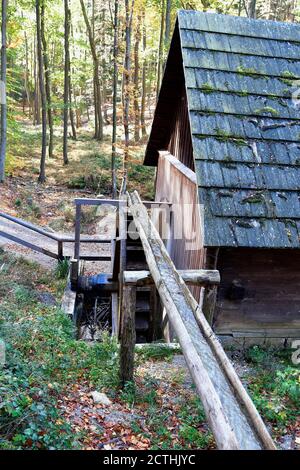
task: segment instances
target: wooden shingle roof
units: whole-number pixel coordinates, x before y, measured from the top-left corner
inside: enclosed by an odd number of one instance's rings
[[[191,11],[180,11],[171,48],[180,47],[181,59],[183,68],[192,138],[195,168],[199,190],[199,202],[204,205],[205,246],[283,247],[300,247],[300,133],[299,108],[292,99],[292,94],[300,85],[300,27],[295,24],[257,20]],[[149,163],[154,154],[154,146],[158,151],[160,143],[152,132],[146,155],[145,163]],[[166,86],[170,81],[167,64],[165,77],[168,82],[162,84],[162,100],[165,107],[167,102]],[[175,64],[170,51],[168,63],[174,68]],[[157,112],[154,119],[160,119]]]

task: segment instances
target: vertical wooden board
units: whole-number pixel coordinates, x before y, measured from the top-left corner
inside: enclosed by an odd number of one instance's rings
[[[134,350],[136,339],[135,321],[136,299],[136,286],[131,286],[123,285],[122,317],[122,328],[120,342],[120,377],[121,385],[124,386],[128,381],[133,381],[134,367]]]
[[[181,164],[181,167],[175,167],[173,163],[174,157],[170,156],[169,158],[167,153],[161,153],[159,159],[157,174],[156,193],[156,201],[172,201],[173,220],[173,224],[175,232],[173,231],[170,255],[175,265],[178,269],[199,269],[203,267],[205,258],[205,250],[203,247],[203,243],[201,231],[201,217],[196,184],[189,176],[193,174],[190,169]],[[190,289],[196,299],[200,300],[200,287],[191,285]],[[192,233],[195,234],[195,241],[191,250],[191,243],[188,236]],[[156,227],[159,229],[158,221],[156,220]]]

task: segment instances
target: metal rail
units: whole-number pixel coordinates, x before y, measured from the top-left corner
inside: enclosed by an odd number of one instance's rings
[[[172,326],[176,334],[198,393],[202,401],[209,424],[215,437],[218,448],[223,449],[259,450],[264,449],[277,449],[251,399],[247,393],[222,347],[205,318],[202,311],[175,267],[137,192],[128,195],[129,207],[142,242],[149,269]],[[132,302],[133,295],[129,291],[127,295],[129,307]]]
[[[55,233],[48,232],[42,228],[31,223],[10,215],[0,211],[0,217],[7,220],[56,242],[57,242],[57,253],[53,253],[53,252],[14,235],[3,230],[0,231],[0,236],[32,250],[43,254],[54,259],[61,260],[64,258],[64,243],[75,243],[75,237],[62,235]],[[111,243],[111,239],[85,237],[81,237],[80,242],[89,244],[91,243],[102,244]],[[81,259],[93,261],[108,261],[112,258],[108,256],[95,256],[95,257],[83,255]]]

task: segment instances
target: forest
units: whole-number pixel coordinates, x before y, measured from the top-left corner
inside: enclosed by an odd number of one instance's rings
[[[62,256],[46,257],[45,252],[56,249],[57,236],[74,238],[76,223],[75,198],[90,198],[94,200],[119,199],[121,192],[137,190],[143,201],[154,201],[156,168],[143,165],[145,152],[159,95],[178,10],[196,10],[256,19],[300,23],[300,0],[45,0],[1,0],[0,141],[0,450],[127,450],[152,451],[215,450],[218,446],[205,410],[189,374],[181,348],[177,342],[171,347],[161,342],[134,349],[134,380],[120,382],[120,344],[109,328],[101,332],[100,341],[78,335],[78,329],[62,308],[62,299],[71,282],[70,272],[73,244]],[[299,362],[291,362],[292,348],[251,343],[251,338],[244,348],[229,346],[226,352],[278,449],[300,449],[300,419]],[[98,235],[98,219],[104,214],[91,205],[79,216],[82,232],[89,237]],[[86,263],[86,277],[110,272],[106,247],[117,246],[108,243],[98,251],[103,257],[100,266]],[[13,241],[24,235],[22,221],[36,231],[24,245]],[[38,235],[49,236],[40,251],[33,251]],[[278,84],[290,86],[294,75],[283,75]],[[253,79],[253,70],[239,70],[240,78]],[[149,288],[151,308],[156,306],[151,285],[146,284],[140,290]],[[269,118],[279,119],[272,107],[263,107]],[[228,135],[220,133],[216,137],[217,143],[227,143]],[[234,139],[235,148],[246,148],[244,139]],[[12,229],[13,218],[22,219],[20,227]],[[255,206],[262,201],[252,194],[249,201]],[[232,295],[240,295],[241,287],[237,281]],[[241,89],[234,94],[243,99],[248,93]],[[131,245],[131,251],[142,252],[144,247]],[[281,106],[287,96],[283,95],[275,103]],[[108,237],[110,233],[106,226],[100,236]],[[232,166],[229,157],[224,166]],[[92,251],[99,248],[89,242]],[[96,316],[97,299],[93,311]]]

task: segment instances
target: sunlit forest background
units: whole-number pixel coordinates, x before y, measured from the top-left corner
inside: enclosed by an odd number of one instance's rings
[[[7,175],[12,175],[26,167],[28,176],[42,183],[74,159],[79,163],[84,157],[83,150],[90,146],[93,152],[100,152],[100,163],[106,171],[99,182],[100,168],[87,166],[83,175],[79,164],[77,175],[64,170],[69,183],[83,187],[87,184],[94,187],[100,184],[103,193],[112,192],[115,196],[120,177],[129,172],[134,179],[138,169],[131,165],[141,162],[143,146],[146,141],[159,90],[176,15],[177,9],[192,9],[283,21],[299,21],[299,5],[297,0],[207,0],[184,1],[176,0],[76,0],[60,2],[52,0],[2,0],[2,80],[5,80],[5,52],[7,52],[7,146],[5,141],[6,123],[2,112],[1,160],[5,165]],[[75,146],[74,142],[83,140],[84,144]],[[2,170],[1,181],[5,177]]]

